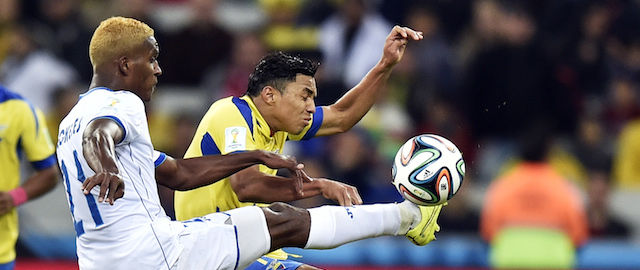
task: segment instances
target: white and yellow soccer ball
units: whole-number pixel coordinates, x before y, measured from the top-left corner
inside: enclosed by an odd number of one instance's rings
[[[429,206],[442,204],[452,199],[461,187],[465,173],[465,163],[461,153],[454,143],[444,137],[433,134],[422,134],[409,139],[398,151],[395,157],[392,168],[393,184],[401,195],[406,199],[416,204]]]

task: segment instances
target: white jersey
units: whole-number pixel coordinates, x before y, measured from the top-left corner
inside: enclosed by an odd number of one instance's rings
[[[181,250],[180,245],[175,245],[175,234],[183,228],[180,223],[159,228],[153,224],[160,223],[169,224],[167,215],[161,206],[157,190],[154,162],[163,158],[153,148],[149,133],[144,104],[138,96],[128,91],[116,91],[106,88],[95,88],[80,96],[79,101],[61,123],[58,134],[57,157],[63,176],[70,208],[77,236],[77,252],[81,269],[168,269],[175,263]],[[83,154],[82,145],[82,133],[89,122],[98,118],[109,118],[120,124],[124,131],[124,139],[115,146],[117,165],[124,180],[125,191],[124,196],[111,205],[105,202],[98,204],[99,187],[95,187],[89,195],[84,195],[81,189],[83,181],[96,173],[88,166]]]

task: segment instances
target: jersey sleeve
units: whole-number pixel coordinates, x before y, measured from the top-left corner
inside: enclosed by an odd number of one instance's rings
[[[288,139],[295,141],[304,140],[308,140],[314,137],[317,133],[321,126],[323,121],[324,115],[322,107],[316,106],[316,112],[312,116],[311,123],[303,129],[301,133],[296,135],[292,134],[289,134]]]
[[[154,167],[156,167],[157,168],[159,166],[166,160],[167,156],[164,152],[159,152],[161,151],[154,150],[152,156],[153,161],[154,159]]]
[[[33,166],[36,170],[46,169],[56,164],[54,153],[55,149],[51,140],[43,113],[35,107],[26,105],[24,112],[19,114],[23,119],[24,129],[21,138],[21,146],[25,153],[27,159]]]
[[[97,119],[110,119],[114,121],[123,129],[124,133],[122,141],[115,143],[118,144],[128,143],[135,140],[142,132],[146,128],[146,115],[143,102],[135,94],[124,91],[115,92],[103,100],[96,106],[100,106],[100,108],[90,121]]]

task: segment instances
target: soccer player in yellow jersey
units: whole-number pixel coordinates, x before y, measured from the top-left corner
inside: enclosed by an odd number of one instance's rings
[[[401,59],[408,41],[422,39],[422,33],[405,27],[395,26],[386,39],[381,59],[358,84],[346,93],[336,102],[329,106],[315,106],[314,99],[318,94],[314,77],[317,67],[310,60],[277,52],[267,55],[257,66],[249,78],[249,84],[246,94],[241,97],[228,97],[215,102],[204,116],[186,153],[184,158],[222,154],[259,149],[281,153],[286,140],[310,139],[315,136],[324,136],[348,131],[365,115],[375,102],[383,88],[393,68]],[[175,192],[175,209],[177,219],[184,220],[218,211],[223,211],[257,203],[288,202],[321,194],[326,198],[333,200],[344,206],[363,203],[355,187],[319,177],[303,183],[301,188],[291,183],[292,179],[276,176],[276,171],[260,165],[256,165],[238,172],[219,182],[190,191]],[[264,257],[246,269],[263,269],[277,265],[292,269],[318,269],[311,266],[288,260],[284,251],[269,258]]]
[[[15,246],[18,236],[18,215],[16,207],[31,199],[41,196],[55,187],[57,179],[57,172],[53,145],[47,129],[45,120],[41,111],[35,108],[18,94],[12,92],[0,85],[0,229],[0,270],[14,269],[16,255]],[[37,171],[21,185],[20,168],[20,162],[23,154]]]

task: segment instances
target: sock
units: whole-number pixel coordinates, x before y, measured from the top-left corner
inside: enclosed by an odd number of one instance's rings
[[[397,204],[374,204],[372,205],[361,205],[349,207],[333,206],[325,206],[309,209],[311,220],[309,238],[304,248],[319,249],[324,249],[333,248],[357,240],[385,235],[398,235],[401,227],[401,211]]]
[[[406,200],[401,203],[397,204],[397,205],[400,210],[401,218],[402,222],[398,234],[404,235],[411,229],[418,225],[421,220],[421,212],[419,207],[415,204]]]

